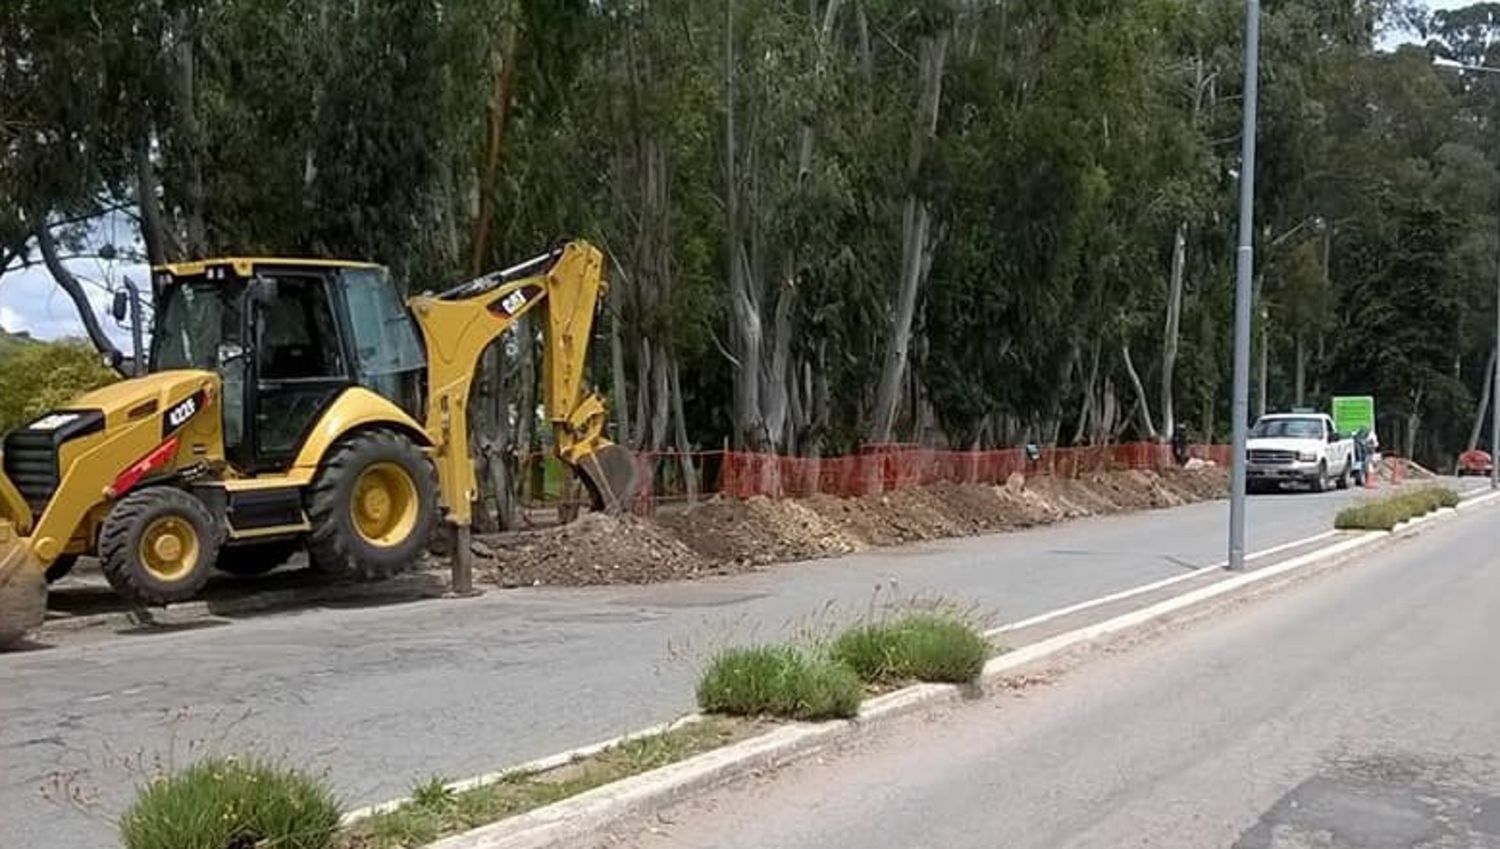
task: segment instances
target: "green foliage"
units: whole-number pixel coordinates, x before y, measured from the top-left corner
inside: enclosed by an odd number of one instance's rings
[[[697,686],[697,702],[703,712],[742,716],[771,716],[805,720],[851,717],[857,713],[862,694],[860,679],[849,667],[790,646],[764,646],[724,650],[713,658]]]
[[[262,760],[213,757],[204,759],[175,774],[165,776],[144,787],[120,820],[120,836],[125,849],[218,849],[238,845],[273,846],[283,849],[325,849],[332,846],[341,815],[339,806],[325,780]]]
[[[441,789],[441,783],[426,782],[415,791],[411,800],[393,811],[377,814],[346,829],[337,845],[339,849],[403,849],[425,845],[445,835],[471,829],[574,796],[609,783],[665,766],[733,742],[744,733],[745,728],[711,718],[660,733],[632,739],[548,774],[513,773],[492,784],[455,793]]]
[[[0,349],[0,434],[34,419],[50,410],[70,403],[81,393],[119,380],[118,375],[104,367],[92,349],[80,343],[67,342],[50,344],[30,343]]]
[[[952,683],[969,683],[977,679],[992,651],[991,646],[973,626],[953,616],[933,613],[913,613],[888,621],[854,626],[841,634],[835,641],[830,652],[832,659],[851,667],[865,682],[889,684],[917,681]]]
[[[1342,530],[1390,530],[1402,522],[1425,515],[1437,509],[1456,507],[1460,502],[1460,496],[1454,491],[1444,487],[1429,487],[1343,509],[1336,515],[1335,528]]]

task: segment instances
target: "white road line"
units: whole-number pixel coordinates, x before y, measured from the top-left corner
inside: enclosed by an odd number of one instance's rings
[[[986,631],[985,636],[991,637],[1044,623],[1051,620],[1161,589],[1225,568],[1228,562],[1220,562],[1178,575],[1050,611]],[[1314,543],[1331,537],[1339,532],[1330,530],[1321,533],[1268,548],[1248,555],[1247,561],[1261,559],[1288,550]]]

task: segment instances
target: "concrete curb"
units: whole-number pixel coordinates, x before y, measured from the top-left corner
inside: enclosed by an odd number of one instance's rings
[[[957,701],[973,694],[976,688],[922,683],[865,702],[857,719],[816,724],[797,723],[513,817],[431,843],[426,849],[545,849],[582,846],[613,823],[629,817],[642,815],[750,775],[810,757],[832,744],[851,739],[887,721]],[[1115,617],[1034,643],[989,660],[982,673],[979,687],[999,681],[1017,669],[1106,636],[1125,632],[1230,593],[1304,568],[1341,562],[1386,542],[1394,542],[1422,532],[1441,521],[1458,516],[1460,511],[1446,508],[1389,531],[1362,532],[1321,549],[1215,583]],[[1476,507],[1500,498],[1499,492],[1466,500],[1459,509]],[[567,753],[547,760],[564,763],[578,756]],[[1014,629],[1005,625],[986,633],[990,636]],[[607,743],[586,747],[593,751],[609,747]]]

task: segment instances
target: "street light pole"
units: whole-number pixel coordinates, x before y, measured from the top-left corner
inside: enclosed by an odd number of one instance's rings
[[[1253,223],[1258,94],[1259,0],[1246,0],[1244,80],[1240,182],[1239,241],[1237,254],[1231,418],[1232,429],[1230,515],[1228,564],[1231,570],[1243,570],[1245,562],[1245,525],[1247,470],[1248,407],[1253,264]]]
[[[1492,376],[1492,386],[1491,407],[1492,413],[1490,451],[1491,478],[1490,483],[1492,489],[1500,490],[1500,358],[1497,363]],[[1471,71],[1483,73],[1500,74],[1500,69],[1482,65],[1472,65],[1441,57],[1434,57],[1433,64],[1438,67],[1460,71]],[[1500,351],[1500,264],[1497,264],[1496,325],[1496,349]]]

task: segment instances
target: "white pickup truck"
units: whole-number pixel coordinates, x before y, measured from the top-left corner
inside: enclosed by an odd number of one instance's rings
[[[1306,483],[1316,492],[1326,491],[1332,483],[1341,489],[1349,487],[1355,466],[1353,440],[1337,433],[1331,416],[1319,413],[1287,413],[1262,416],[1249,433],[1247,445],[1247,487],[1251,492],[1273,489],[1287,482]]]

